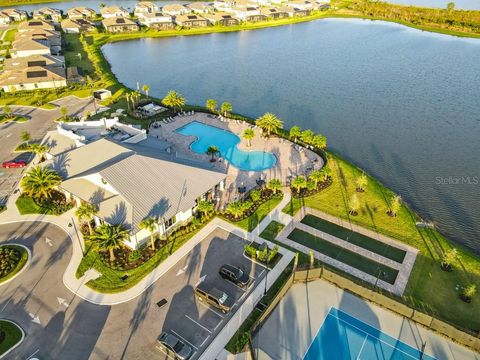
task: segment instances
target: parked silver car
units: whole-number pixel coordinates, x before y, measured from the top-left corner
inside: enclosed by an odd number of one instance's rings
[[[157,338],[158,347],[169,355],[175,357],[173,359],[186,360],[190,358],[193,352],[191,347],[187,344],[182,341],[174,335],[166,332],[162,332],[158,339]]]

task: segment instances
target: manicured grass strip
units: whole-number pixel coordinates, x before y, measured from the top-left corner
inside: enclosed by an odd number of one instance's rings
[[[281,201],[284,195],[280,196],[275,196],[268,200],[264,203],[260,205],[254,213],[246,218],[241,220],[237,222],[228,221],[235,225],[248,231],[252,231]]]
[[[13,122],[22,123],[27,121],[28,120],[27,118],[23,116],[19,116],[7,117],[3,115],[0,115],[0,124],[2,123]]]
[[[270,241],[273,241],[282,230],[284,227],[284,225],[276,221],[271,221],[268,226],[264,229],[260,235],[263,238]]]
[[[35,203],[31,197],[23,196],[21,196],[17,199],[16,204],[17,208],[21,215],[34,214],[45,214],[46,210],[42,208]]]
[[[1,277],[0,278],[0,284],[10,279],[14,276],[20,271],[21,271],[27,262],[28,258],[28,253],[25,248],[21,246],[13,245],[2,245],[2,247],[7,248],[12,248],[17,250],[21,255],[21,257],[18,262],[15,268],[5,276]]]
[[[381,279],[393,285],[398,274],[398,270],[393,269],[349,250],[345,249],[313,235],[298,229],[294,229],[288,236],[289,239],[307,247],[317,251],[333,259],[337,260],[375,277],[380,276]]]
[[[22,340],[22,332],[19,326],[9,321],[0,320],[0,333],[3,333],[5,336],[4,340],[0,344],[0,356],[4,354]]]
[[[194,236],[203,226],[201,226],[194,231],[188,234],[178,236],[174,238],[169,238],[169,243],[158,251],[155,255],[143,264],[134,269],[128,270],[115,270],[105,265],[100,258],[98,254],[98,250],[93,242],[86,241],[87,254],[83,258],[77,269],[76,274],[77,278],[81,278],[88,269],[93,268],[102,274],[98,279],[88,281],[87,285],[94,290],[104,293],[115,293],[127,290],[137,284],[143,278],[156,268],[160,264],[178,249]],[[129,275],[126,280],[120,279],[125,275]]]
[[[302,223],[346,241],[370,251],[383,256],[399,263],[403,262],[406,252],[403,250],[361,234],[358,233],[310,214],[307,214],[301,221]]]

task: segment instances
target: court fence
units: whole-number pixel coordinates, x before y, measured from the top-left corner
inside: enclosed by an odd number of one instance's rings
[[[257,325],[261,324],[265,321],[275,308],[279,302],[295,282],[306,282],[319,279],[323,279],[343,289],[407,318],[408,318],[425,327],[460,344],[468,347],[480,353],[480,332],[476,336],[460,330],[449,324],[429,315],[412,308],[392,298],[360,285],[340,275],[322,267],[303,270],[297,270],[292,273],[283,286],[258,320]]]

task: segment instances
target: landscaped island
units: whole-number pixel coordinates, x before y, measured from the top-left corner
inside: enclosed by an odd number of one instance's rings
[[[1,284],[11,279],[16,275],[23,269],[27,262],[28,258],[28,253],[26,249],[22,246],[14,245],[0,245],[0,284]]]

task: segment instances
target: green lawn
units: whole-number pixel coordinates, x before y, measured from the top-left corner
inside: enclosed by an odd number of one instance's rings
[[[261,204],[253,214],[246,218],[236,222],[232,221],[228,221],[233,224],[248,231],[252,231],[281,201],[283,198],[283,194],[273,197],[265,202],[266,203]]]
[[[0,342],[0,356],[2,355],[22,340],[22,332],[18,325],[8,321],[0,320],[0,332],[5,332],[5,340],[2,342]]]
[[[398,270],[393,269],[387,266],[377,262],[351,251],[336,245],[328,241],[322,239],[300,229],[294,229],[288,236],[289,239],[309,248],[317,251],[331,258],[353,267],[368,274],[381,279],[393,285],[398,274]]]
[[[7,117],[2,114],[0,114],[0,124],[9,122],[13,122],[22,123],[28,121],[28,119],[27,118],[23,116],[19,116]]]
[[[2,247],[9,248],[13,248],[20,252],[21,256],[20,260],[18,262],[16,267],[4,277],[0,277],[0,284],[10,279],[14,276],[20,271],[21,271],[27,262],[28,258],[28,253],[23,247],[14,245],[2,245]]]
[[[321,231],[329,234],[363,248],[383,256],[399,263],[402,263],[406,254],[404,250],[392,246],[353,231],[310,214],[307,214],[301,221],[302,223]]]
[[[64,37],[66,44],[64,51],[65,60],[68,66],[77,66],[83,71],[84,75],[88,75],[92,77],[95,75],[95,70],[93,66],[88,57],[88,55],[83,46],[80,40],[80,34],[64,34]]]
[[[458,288],[470,283],[478,284],[476,289],[480,289],[480,257],[450,241],[433,229],[418,228],[415,224],[419,217],[404,203],[396,217],[387,216],[388,204],[392,192],[370,177],[365,193],[357,193],[361,203],[361,208],[357,216],[349,216],[347,201],[355,191],[355,179],[362,171],[335,154],[328,152],[329,164],[333,173],[333,184],[323,191],[310,197],[301,199],[293,199],[291,203],[287,205],[283,211],[291,214],[296,213],[302,205],[317,209],[399,240],[420,250],[419,254],[409,280],[403,299],[406,304],[422,310],[442,320],[449,322],[457,327],[480,332],[480,317],[475,317],[470,315],[480,312],[480,295],[476,295],[469,305],[460,300]],[[440,261],[444,251],[456,246],[460,255],[460,261],[456,264],[453,272],[447,273],[440,269]]]
[[[35,203],[32,198],[27,196],[22,195],[17,199],[16,204],[18,210],[21,215],[36,214],[45,214],[46,210],[42,208]]]
[[[87,254],[83,258],[77,269],[76,274],[77,278],[81,278],[88,269],[93,268],[102,274],[98,279],[88,281],[87,286],[99,292],[106,293],[115,293],[127,290],[138,283],[139,281],[154,270],[160,264],[189,240],[207,223],[188,234],[176,236],[178,237],[169,238],[169,244],[161,249],[150,259],[141,265],[134,269],[124,271],[112,269],[104,264],[99,257],[96,246],[91,241],[86,241]],[[125,275],[129,275],[125,281],[120,278]]]

